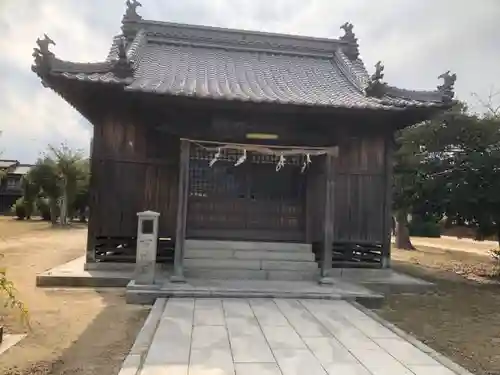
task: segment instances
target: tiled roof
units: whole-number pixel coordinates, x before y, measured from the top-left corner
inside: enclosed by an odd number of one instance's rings
[[[213,48],[155,44],[144,48],[137,63],[134,80],[125,90],[146,91],[164,94],[192,96],[206,98],[260,102],[273,102],[290,104],[347,107],[381,106],[376,99],[366,97],[363,92],[349,82],[334,62],[334,58],[272,54],[260,52],[217,49]]]
[[[17,160],[1,159],[0,160],[0,169],[4,169],[13,167],[19,163]]]
[[[296,105],[359,108],[388,109],[404,107],[443,106],[442,95],[439,91],[418,92],[385,86],[385,95],[375,97],[367,95],[365,91],[370,79],[362,61],[347,54],[347,49],[354,47],[344,40],[309,38],[294,36],[136,20],[122,24],[123,35],[114,38],[112,46],[105,62],[85,64],[71,63],[54,58],[50,62],[50,74],[61,75],[69,79],[123,85],[125,91],[141,91],[168,95],[255,102],[260,103],[264,102]],[[132,68],[130,76],[117,76],[114,68],[125,59]],[[120,37],[127,40],[126,57],[119,58]]]
[[[29,171],[31,169],[32,165],[24,164],[20,164],[10,173],[20,175],[26,175]]]

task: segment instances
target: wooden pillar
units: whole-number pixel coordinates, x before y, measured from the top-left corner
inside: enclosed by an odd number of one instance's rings
[[[96,172],[94,149],[94,138],[92,137],[90,144],[90,156],[89,160],[90,166],[89,197],[89,207],[88,212],[89,214],[87,218],[88,222],[87,240],[86,255],[86,263],[93,263],[96,261],[95,252],[96,230],[95,232],[96,224],[96,219],[95,210],[97,209],[96,198],[96,185],[94,176]],[[95,135],[95,128],[94,133]]]
[[[329,154],[325,155],[325,186],[324,202],[323,237],[322,245],[323,243],[321,268],[320,283],[325,284],[331,284],[332,280],[328,278],[332,265],[332,250],[334,235],[334,192],[335,188],[334,167],[334,156]]]
[[[393,164],[394,138],[394,134],[390,133],[385,139],[384,152],[384,175],[385,185],[383,213],[383,228],[382,251],[381,268],[390,268],[391,264],[391,239],[392,217],[392,201],[393,179]]]
[[[174,272],[170,280],[173,282],[185,282],[183,264],[186,229],[187,206],[189,174],[190,143],[186,140],[181,140],[180,143],[179,179],[178,190],[178,201],[176,225],[175,253],[174,258]]]

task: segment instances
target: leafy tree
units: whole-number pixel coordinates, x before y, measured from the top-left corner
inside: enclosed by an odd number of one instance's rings
[[[88,178],[89,171],[88,162],[78,150],[74,151],[64,144],[59,147],[49,146],[48,151],[44,156],[37,161],[30,171],[28,175],[34,186],[37,186],[39,192],[48,198],[51,215],[51,220],[54,225],[57,221],[57,217],[59,214],[61,225],[68,225],[68,219],[72,214],[75,201],[80,205],[85,204],[85,188]]]
[[[430,121],[405,129],[399,133],[397,139],[399,146],[395,159],[394,198],[394,208],[397,220],[396,247],[412,249],[407,229],[407,213],[417,214],[428,220],[438,220],[446,216],[449,222],[471,225],[476,227],[480,236],[495,234],[500,237],[500,153],[500,108],[492,105],[486,106],[486,113],[479,115],[469,114],[465,104],[458,104],[454,108]]]
[[[43,158],[38,159],[34,166],[29,171],[28,176],[29,180],[37,187],[39,192],[48,199],[51,216],[51,223],[56,225],[58,213],[57,201],[62,194],[62,189],[60,183],[56,164],[53,159],[48,156],[44,156]]]
[[[443,127],[458,114],[463,112],[467,109],[462,103],[431,120],[403,129],[396,134],[397,149],[394,158],[393,207],[396,218],[396,248],[411,250],[415,249],[410,240],[408,225],[408,215],[417,214],[424,220],[439,220],[444,212],[444,205],[448,192],[434,177],[438,175],[441,170],[442,165],[440,157],[435,151],[441,151],[444,142],[435,143],[437,138],[443,136]]]
[[[75,151],[63,144],[58,148],[49,145],[49,150],[53,157],[56,167],[58,180],[60,181],[62,193],[60,202],[60,219],[62,225],[68,225],[68,216],[70,204],[74,199],[77,192],[77,184],[84,174],[83,170],[84,166],[84,160],[82,152],[78,150]]]
[[[35,202],[38,196],[39,191],[38,187],[30,178],[29,174],[25,175],[21,181],[23,193],[23,202],[25,207],[26,213],[26,218],[30,220],[30,218],[35,206]]]
[[[442,171],[439,179],[449,188],[450,198],[447,203],[446,214],[458,222],[463,222],[476,227],[479,239],[489,235],[496,234],[500,242],[500,119],[487,114],[482,116],[471,116],[464,121],[455,122],[451,143],[453,147],[448,153],[442,155]]]
[[[86,211],[89,204],[89,199],[90,169],[89,161],[88,159],[81,162],[79,177],[77,181],[77,187],[75,197],[73,201],[71,211],[78,214],[81,222],[86,222]]]

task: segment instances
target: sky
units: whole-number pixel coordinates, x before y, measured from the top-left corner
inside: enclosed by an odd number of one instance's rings
[[[339,28],[346,20],[354,24],[354,32],[359,40],[361,56],[371,74],[374,70],[373,65],[380,59],[385,66],[385,81],[392,85],[412,89],[435,89],[441,82],[436,77],[448,69],[457,74],[456,90],[457,98],[468,102],[473,110],[480,110],[472,92],[486,100],[491,90],[500,90],[500,0],[233,0],[140,0],[143,6],[137,11],[145,19],[332,38],[337,38],[343,34]],[[106,57],[113,36],[119,34],[126,1],[118,0],[0,0],[0,124],[0,158],[17,159],[24,163],[33,163],[49,144],[56,145],[63,142],[74,148],[88,152],[92,125],[55,93],[41,85],[40,80],[31,70],[33,48],[37,37],[47,33],[57,44],[50,49],[61,59],[84,62],[102,61]]]

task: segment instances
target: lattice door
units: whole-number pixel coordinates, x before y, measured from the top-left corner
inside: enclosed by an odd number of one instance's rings
[[[277,173],[275,169],[277,161],[276,157],[249,153],[247,161],[238,167],[233,166],[240,154],[225,152],[224,157],[211,168],[207,166],[213,155],[198,147],[194,147],[191,153],[187,227],[187,237],[279,241],[303,241],[305,236],[304,210],[305,176],[300,173],[299,160],[290,160],[286,166]]]

